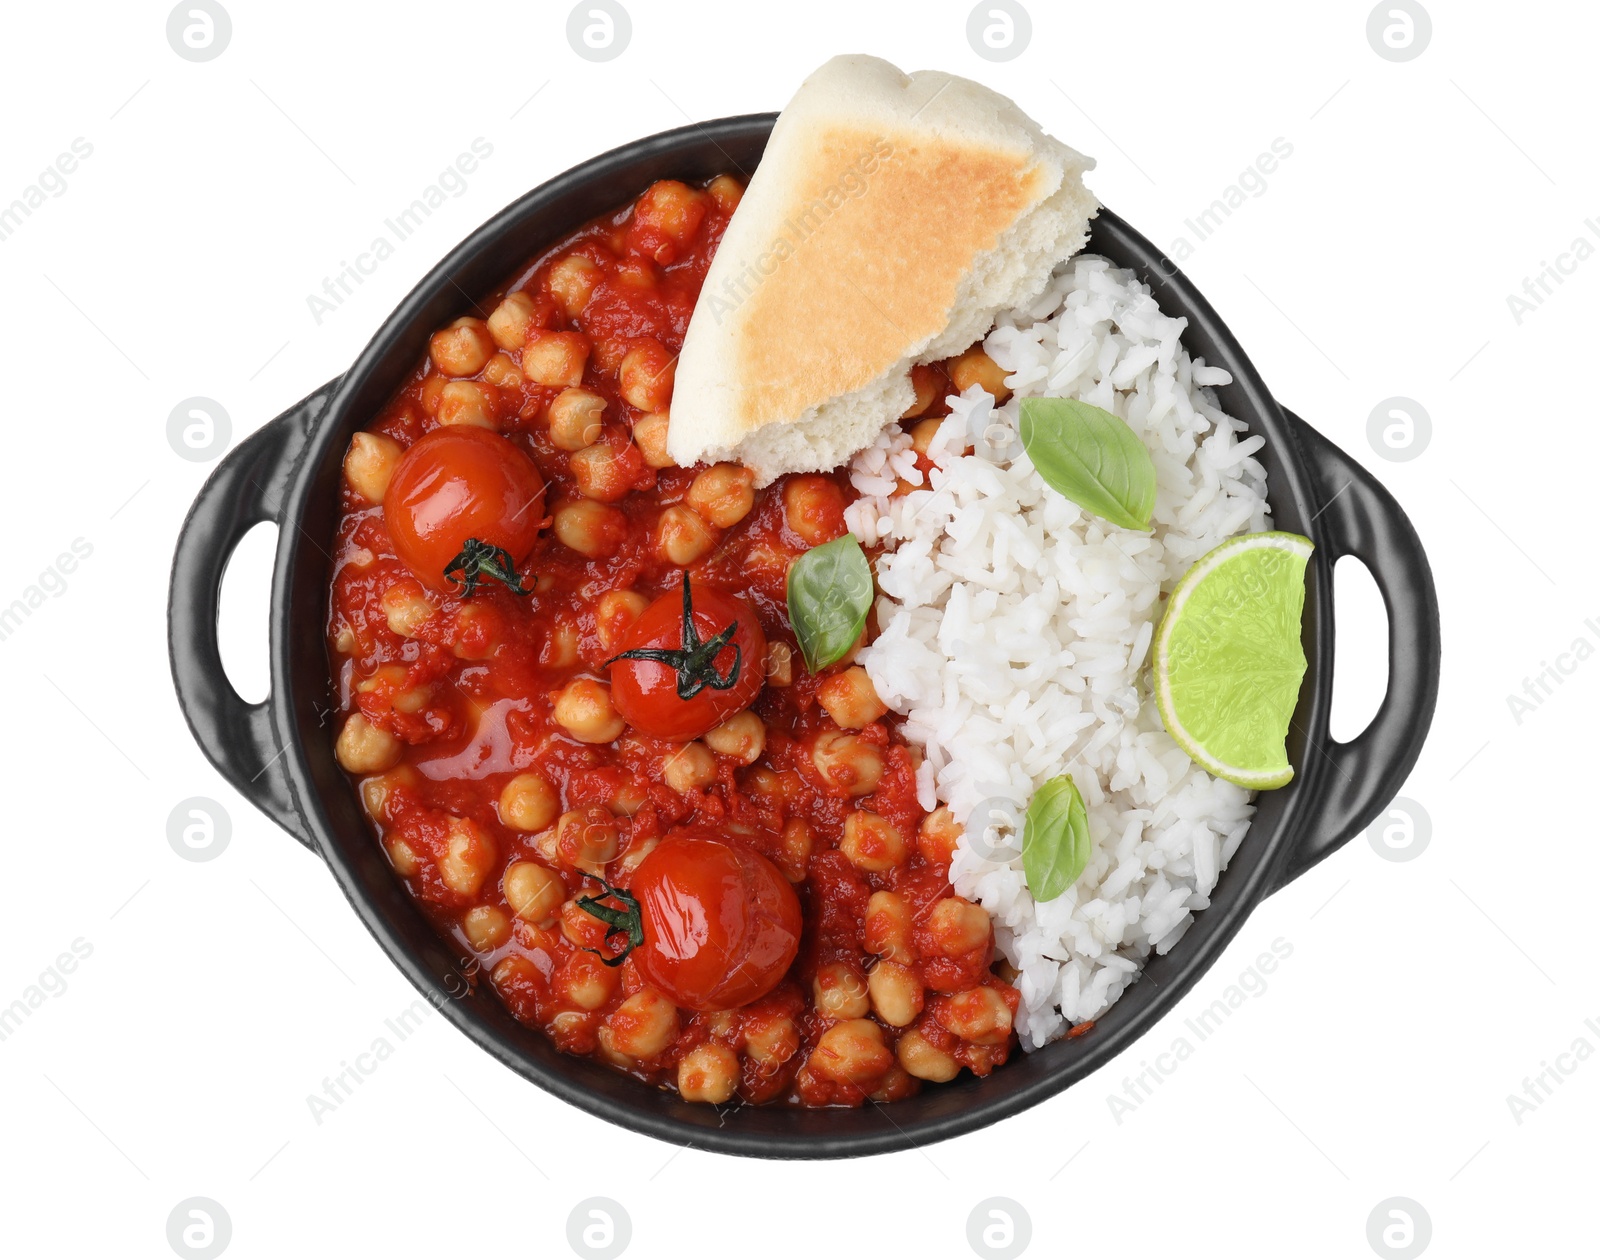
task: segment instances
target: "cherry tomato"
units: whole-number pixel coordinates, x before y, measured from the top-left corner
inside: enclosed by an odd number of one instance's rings
[[[397,466],[384,499],[384,519],[396,554],[421,581],[435,589],[467,594],[483,578],[494,577],[517,590],[515,568],[530,552],[546,515],[543,502],[544,482],[533,460],[513,443],[494,432],[474,426],[446,426],[426,434],[411,446]],[[453,579],[446,572],[470,551],[464,573],[458,566]],[[508,560],[510,583],[502,576]]]
[[[682,1008],[704,1011],[736,1008],[764,996],[778,984],[796,957],[802,925],[801,908],[792,888],[772,862],[741,842],[705,831],[687,830],[670,833],[639,863],[630,890],[639,903],[645,941],[632,954],[643,978]]]
[[[691,585],[686,574],[682,589],[660,597],[645,610],[621,641],[621,653],[609,663],[613,705],[626,721],[644,734],[672,741],[693,740],[753,703],[764,683],[766,643],[756,612],[747,603],[708,586]],[[685,606],[692,606],[692,634],[685,644]],[[713,654],[712,644],[731,627],[734,631]]]

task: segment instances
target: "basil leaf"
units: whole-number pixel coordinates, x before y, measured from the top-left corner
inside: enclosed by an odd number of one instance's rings
[[[788,612],[807,668],[812,674],[842,658],[860,636],[873,600],[874,588],[871,569],[856,537],[847,535],[807,551],[790,566],[787,582]]]
[[[1037,790],[1029,804],[1024,825],[1022,856],[1026,882],[1036,901],[1047,902],[1057,898],[1081,876],[1090,859],[1092,848],[1085,804],[1070,775],[1062,775],[1048,781]]]
[[[1156,496],[1156,473],[1150,454],[1137,434],[1121,419],[1102,409],[1074,399],[1030,398],[1021,402],[1019,432],[1026,452],[1045,483],[1092,514],[1119,527],[1148,530]]]

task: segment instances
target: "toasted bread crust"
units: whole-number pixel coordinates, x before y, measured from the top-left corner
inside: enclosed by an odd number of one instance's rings
[[[733,418],[746,430],[796,417],[829,398],[861,389],[909,353],[930,343],[943,330],[972,258],[995,247],[1002,231],[1037,200],[1046,175],[1023,154],[1010,155],[903,134],[886,138],[840,128],[820,136],[806,183],[795,186],[793,204],[799,207],[825,206],[833,172],[863,153],[882,154],[862,194],[845,200],[802,239],[804,265],[780,265],[752,292],[734,328],[734,373],[743,384]]]
[[[987,329],[995,311],[1020,299],[1018,269],[1039,270],[1040,260],[1002,257],[1021,224],[1071,185],[1081,196],[1068,217],[1085,223],[1095,204],[1078,182],[1088,160],[1047,137],[1008,100],[965,80],[929,72],[909,77],[876,58],[837,58],[808,79],[779,120],[767,151],[712,264],[679,361],[668,450],[679,463],[751,454],[740,445],[770,425],[828,423],[828,404],[849,398],[879,406],[899,392],[889,379],[925,353],[940,352],[953,327],[981,321],[967,342]],[[750,446],[767,461],[753,463],[762,479],[840,456],[840,446],[861,440],[862,419],[854,415],[844,429],[809,448],[799,435],[774,435]],[[1048,263],[1024,285],[1036,293],[1048,278]]]

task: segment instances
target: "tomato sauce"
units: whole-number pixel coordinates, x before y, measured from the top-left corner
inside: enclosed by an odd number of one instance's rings
[[[351,774],[391,864],[440,932],[458,944],[475,982],[489,983],[514,1015],[572,1054],[597,1056],[644,1080],[703,1101],[843,1105],[898,1098],[966,1069],[983,1075],[1010,1055],[1018,994],[994,972],[993,938],[982,912],[955,897],[947,878],[955,824],[918,803],[915,752],[883,711],[846,728],[825,705],[828,687],[864,686],[849,657],[813,676],[804,669],[784,594],[789,566],[810,547],[845,534],[843,507],[856,496],[843,473],[783,479],[757,492],[734,524],[707,524],[693,492],[705,468],[673,468],[661,451],[673,361],[740,187],[725,177],[699,188],[663,180],[632,205],[587,225],[538,258],[484,306],[488,322],[469,318],[436,335],[431,353],[353,444],[347,463],[327,626],[342,763]],[[793,966],[773,990],[732,1011],[679,1010],[646,983],[633,957],[617,964],[607,925],[580,902],[624,889],[661,839],[686,828],[727,837],[770,860],[798,895],[804,924]],[[525,595],[487,579],[469,595],[420,577],[396,556],[382,500],[396,463],[422,437],[451,422],[493,429],[533,463],[544,483],[537,536],[524,556],[506,556]],[[711,733],[686,745],[658,739],[604,712],[608,665],[642,605],[678,592],[685,573],[753,610],[767,642],[764,676],[745,747]],[[586,697],[599,725],[564,725],[558,717]],[[594,417],[578,446],[556,421],[564,413]],[[832,738],[843,769],[819,751]]]

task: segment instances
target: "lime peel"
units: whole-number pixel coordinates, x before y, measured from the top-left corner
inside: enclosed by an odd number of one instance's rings
[[[1315,549],[1308,538],[1280,530],[1232,537],[1197,561],[1174,588],[1153,643],[1154,690],[1159,713],[1170,735],[1196,763],[1218,777],[1252,790],[1285,786],[1295,774],[1283,745],[1306,666],[1300,639],[1305,567]],[[1207,585],[1221,570],[1225,581]],[[1254,556],[1264,550],[1285,558]]]

